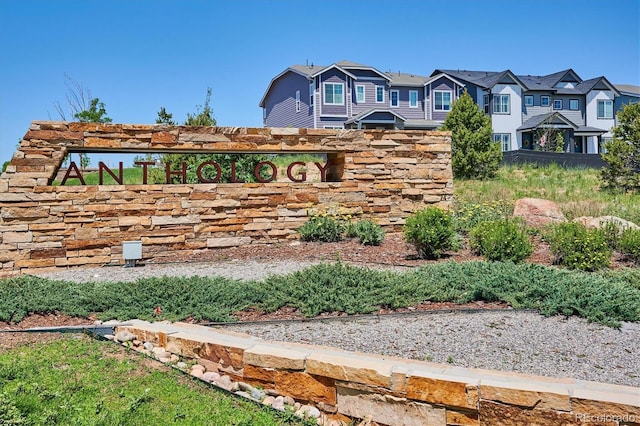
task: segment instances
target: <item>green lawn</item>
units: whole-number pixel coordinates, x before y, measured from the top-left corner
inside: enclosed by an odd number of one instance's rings
[[[19,347],[0,353],[0,425],[151,425],[172,424],[195,425],[265,425],[304,425],[309,423],[285,413],[280,414],[250,402],[239,399],[191,378],[177,371],[143,358],[135,352],[110,342],[94,340],[86,336],[71,335],[50,343]]]

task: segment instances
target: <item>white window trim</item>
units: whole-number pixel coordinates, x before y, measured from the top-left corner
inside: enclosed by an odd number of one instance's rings
[[[524,98],[524,102],[525,106],[531,107],[534,106],[534,96],[532,95],[525,95]],[[527,99],[530,99],[531,101],[529,104],[527,101]]]
[[[446,112],[451,110],[451,105],[453,101],[453,96],[451,91],[441,90],[434,90],[433,93],[433,110],[436,111],[442,111]],[[445,109],[444,96],[442,99],[442,108],[437,108],[436,105],[436,94],[438,93],[443,93],[441,94],[448,93],[449,95],[449,100],[448,109]]]
[[[412,108],[418,108],[419,100],[418,101],[419,92],[416,90],[409,90],[409,107]],[[412,94],[416,95],[415,96],[415,104],[412,105]]]
[[[376,103],[384,103],[385,101],[385,95],[384,86],[378,85],[377,84],[375,91],[376,89],[375,95],[376,99]],[[382,99],[380,100],[378,100],[378,91],[380,88],[382,95]]]
[[[511,147],[511,134],[509,133],[494,133],[493,136],[493,141],[496,143],[500,143],[501,145],[502,151],[510,151]],[[505,141],[507,145],[505,147]],[[507,149],[504,148],[506,147]]]
[[[309,98],[310,106],[312,106],[314,105],[314,101],[315,83],[313,82],[312,81],[309,85]]]
[[[297,90],[296,93],[296,98],[295,105],[296,113],[299,113],[301,109],[300,90]]]
[[[335,130],[340,129],[344,129],[344,127],[342,126],[335,126],[325,125],[324,124],[323,129],[331,129]]]
[[[596,111],[598,120],[599,119],[613,119],[613,101],[611,100],[605,99],[601,99],[597,101],[597,111]],[[599,105],[601,102],[606,104],[607,103],[611,104],[611,114],[609,117],[606,113],[606,108],[603,108],[603,113],[602,117],[600,114],[600,110]]]
[[[359,103],[365,103],[366,101],[366,90],[365,85],[357,85],[355,86],[356,90],[356,102]],[[362,99],[361,101],[358,97],[358,89],[361,88],[362,88]]]
[[[544,95],[542,97],[541,95],[541,100],[540,105],[543,107],[548,107],[551,105],[550,96]],[[546,106],[544,101],[546,98]]]
[[[493,108],[492,110],[493,114],[508,115],[511,113],[510,102],[510,94],[494,94],[493,99]],[[497,99],[502,99],[503,97],[507,97],[507,101],[506,105],[507,111],[502,111],[501,109],[503,104],[500,100],[500,102],[496,102]],[[497,106],[500,107],[500,111],[495,111]]]
[[[569,110],[574,111],[580,110],[579,109],[579,100],[577,99],[570,99],[569,102]],[[575,101],[576,108],[572,108],[572,106]]]
[[[399,92],[399,90],[390,90],[390,94],[389,99],[390,99],[389,103],[390,107],[399,107],[400,103]],[[397,102],[394,106],[393,101],[394,95],[393,97],[394,92],[396,95],[396,102]]]
[[[324,82],[323,85],[323,103],[326,105],[345,105],[345,87],[344,83]],[[337,86],[341,86],[342,88],[342,102],[339,103],[335,102],[330,102],[332,103],[327,102],[326,97],[326,86],[328,85]]]
[[[554,99],[553,102],[553,110],[562,110],[563,108],[563,100],[561,99]],[[558,102],[560,103],[560,107],[558,108],[556,107],[556,103]]]

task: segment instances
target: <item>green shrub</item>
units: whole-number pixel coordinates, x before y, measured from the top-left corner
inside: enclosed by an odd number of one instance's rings
[[[298,231],[303,241],[337,242],[342,240],[342,234],[345,230],[344,222],[331,216],[313,216],[298,229]]]
[[[510,215],[513,209],[505,203],[501,201],[487,203],[456,203],[453,216],[454,226],[456,231],[466,233],[482,222],[491,221],[506,217]]]
[[[550,244],[552,252],[556,258],[555,260],[557,264],[564,265],[571,269],[578,269],[588,271],[594,271],[609,266],[612,251],[607,242],[604,231],[599,229],[587,229],[584,225],[577,223],[569,222],[556,225],[552,227],[545,237]]]
[[[627,257],[637,263],[640,263],[640,230],[636,229],[625,229],[622,233],[618,241],[617,245],[620,252]]]
[[[533,251],[533,246],[529,239],[526,227],[519,221],[513,219],[505,218],[492,221],[481,223],[471,230],[470,235],[470,244],[472,249],[483,256],[488,260],[493,261],[510,261],[517,263],[527,258]]]
[[[436,259],[441,257],[443,251],[456,248],[456,235],[451,214],[437,207],[432,207],[416,212],[408,217],[404,229],[404,234],[407,241],[415,246],[420,257]]]
[[[370,220],[361,220],[354,223],[353,222],[349,222],[346,228],[346,235],[350,238],[358,238],[361,244],[366,245],[379,245],[384,241],[385,233],[381,226]]]

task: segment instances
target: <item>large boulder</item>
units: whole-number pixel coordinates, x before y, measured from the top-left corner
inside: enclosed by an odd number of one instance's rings
[[[606,224],[610,222],[615,224],[620,230],[629,229],[640,229],[640,227],[634,223],[618,217],[614,216],[607,215],[607,216],[596,217],[588,216],[584,216],[576,218],[572,221],[579,223],[582,223],[585,227],[590,228],[595,228],[599,229],[603,228]]]
[[[516,217],[521,217],[528,226],[535,227],[543,227],[551,223],[555,223],[566,222],[567,220],[562,212],[556,203],[548,200],[532,198],[523,198],[516,201],[513,216]]]

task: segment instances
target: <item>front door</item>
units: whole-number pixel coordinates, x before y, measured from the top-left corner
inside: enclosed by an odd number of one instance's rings
[[[584,137],[582,136],[575,136],[574,141],[574,152],[577,153],[582,153],[584,152],[583,147],[584,141]]]
[[[525,149],[533,149],[533,133],[529,132],[525,133],[523,133],[522,138],[522,148]]]

